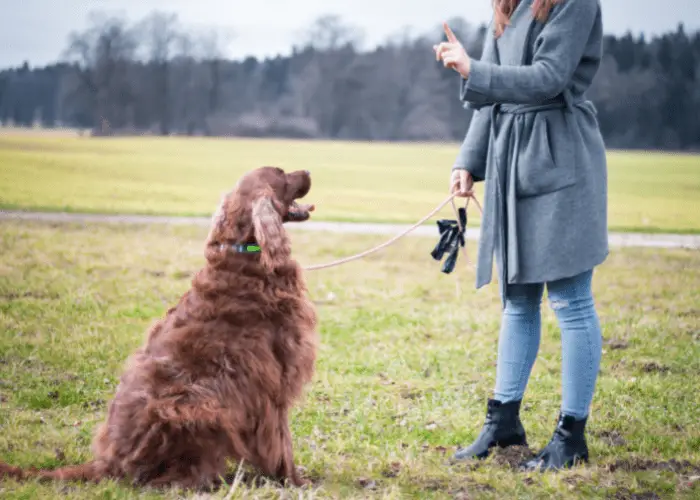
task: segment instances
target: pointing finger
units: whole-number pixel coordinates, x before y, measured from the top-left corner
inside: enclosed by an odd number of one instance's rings
[[[452,43],[459,43],[457,38],[451,29],[446,22],[443,25],[444,31],[446,35],[448,41]]]

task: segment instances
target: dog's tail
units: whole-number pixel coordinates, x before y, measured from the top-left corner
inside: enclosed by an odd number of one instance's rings
[[[69,481],[92,482],[99,482],[103,477],[93,461],[79,465],[62,467],[54,470],[38,469],[34,468],[24,469],[10,465],[0,461],[0,479],[7,478],[14,479],[20,481],[35,479],[42,481]]]

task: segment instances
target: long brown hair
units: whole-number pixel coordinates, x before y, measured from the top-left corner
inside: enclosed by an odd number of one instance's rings
[[[493,4],[495,16],[495,33],[496,37],[500,37],[503,33],[507,25],[509,25],[511,16],[519,4],[521,0],[493,0]],[[534,18],[541,22],[545,22],[555,4],[559,3],[563,0],[533,0],[532,9]]]

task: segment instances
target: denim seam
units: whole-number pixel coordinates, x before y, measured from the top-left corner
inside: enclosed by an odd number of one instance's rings
[[[587,335],[587,339],[589,370],[588,378],[586,388],[587,394],[590,395],[586,403],[586,407],[583,412],[584,417],[588,415],[593,396],[594,388],[598,370],[594,371],[594,355],[591,335]],[[591,307],[595,321],[598,322],[597,315],[594,302]],[[595,329],[599,332],[599,327]]]
[[[529,377],[528,376],[523,384],[523,380],[525,377],[527,364],[528,366],[529,359],[526,359],[524,363],[521,363],[520,371],[518,376],[518,380],[519,388],[518,386],[519,394],[519,399],[522,399],[524,395]]]

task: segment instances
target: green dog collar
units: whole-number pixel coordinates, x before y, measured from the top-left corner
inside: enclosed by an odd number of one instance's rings
[[[229,249],[235,252],[240,253],[260,253],[261,249],[259,245],[251,244],[233,244],[229,245],[221,244],[221,250]]]

